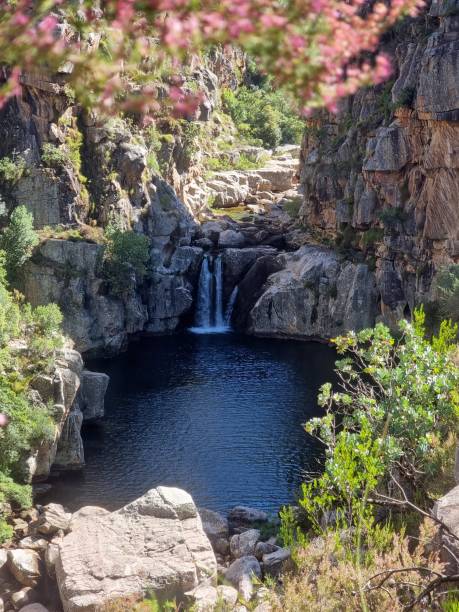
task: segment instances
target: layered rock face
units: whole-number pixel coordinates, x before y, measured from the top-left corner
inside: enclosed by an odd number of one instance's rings
[[[80,432],[83,421],[102,417],[104,413],[104,398],[108,383],[108,376],[101,373],[91,372],[84,369],[82,357],[77,351],[66,347],[57,353],[54,370],[50,375],[39,375],[31,381],[35,401],[51,406],[55,425],[53,440],[44,444],[31,456],[26,459],[26,480],[45,480],[49,475],[52,467],[63,470],[79,469],[84,466],[84,450]]]
[[[457,201],[459,178],[457,151],[459,146],[459,82],[457,76],[459,28],[459,5],[449,2],[433,2],[428,18],[407,23],[401,28],[395,55],[398,72],[396,80],[377,88],[363,90],[344,103],[337,118],[323,117],[307,129],[302,148],[301,172],[304,203],[300,213],[303,224],[317,233],[320,240],[335,240],[341,253],[357,262],[365,259],[374,270],[380,304],[379,311],[389,322],[411,313],[416,304],[432,299],[431,284],[436,271],[443,265],[459,260],[459,209]]]

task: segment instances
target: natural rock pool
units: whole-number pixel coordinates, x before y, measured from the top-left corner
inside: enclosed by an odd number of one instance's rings
[[[106,416],[103,421],[86,426],[83,433],[86,462],[84,471],[63,476],[56,480],[48,498],[62,503],[73,510],[84,505],[97,505],[115,509],[140,496],[150,488],[160,485],[178,486],[187,490],[198,505],[221,511],[243,504],[274,512],[284,503],[293,501],[306,469],[315,469],[319,452],[318,444],[303,431],[302,423],[318,413],[316,398],[319,385],[332,378],[334,353],[329,347],[315,343],[270,340],[240,336],[232,333],[200,335],[187,333],[142,341],[131,346],[128,352],[114,359],[89,364],[89,368],[107,372],[111,380],[106,398]]]

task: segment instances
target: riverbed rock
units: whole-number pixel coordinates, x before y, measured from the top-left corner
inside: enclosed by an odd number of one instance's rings
[[[255,548],[260,537],[260,531],[256,529],[250,529],[240,534],[233,535],[230,541],[230,547],[231,555],[236,558],[254,555],[255,551]]]
[[[248,525],[252,523],[261,522],[268,522],[268,517],[267,513],[261,510],[244,506],[236,506],[230,510],[228,517],[229,522],[233,524]]]
[[[209,541],[203,530],[201,520],[191,496],[179,489],[157,487],[118,511],[104,515],[90,514],[86,517],[82,516],[72,526],[72,531],[58,544],[59,550],[56,566],[56,576],[65,612],[93,610],[117,598],[133,596],[150,590],[161,596],[181,596],[203,584],[212,584],[216,579],[217,563]]]
[[[40,577],[40,557],[36,551],[25,549],[14,549],[8,551],[8,568],[14,577],[24,586],[33,587],[37,584]]]
[[[48,545],[48,541],[41,537],[33,536],[29,536],[22,539],[19,543],[19,547],[32,550],[41,551],[46,549]]]
[[[8,557],[7,552],[7,550],[3,548],[0,548],[0,573],[6,566]]]
[[[246,556],[235,560],[225,572],[225,579],[232,583],[236,587],[243,598],[247,601],[251,599],[253,592],[253,587],[252,578],[261,578],[261,568],[257,559],[253,556]]]
[[[19,612],[49,612],[48,608],[39,603],[33,603],[28,605],[27,605],[20,609]]]
[[[204,584],[185,594],[186,598],[192,605],[192,609],[198,612],[211,612],[215,609],[218,599],[218,592],[216,587]]]

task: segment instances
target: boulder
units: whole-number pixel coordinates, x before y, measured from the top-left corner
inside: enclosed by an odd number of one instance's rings
[[[36,585],[40,577],[40,557],[36,551],[25,549],[14,549],[8,551],[8,568],[13,576],[24,586],[32,587]]]
[[[263,511],[256,509],[244,506],[236,506],[229,512],[228,519],[230,523],[237,524],[249,524],[259,522],[264,522],[268,521],[268,515]]]
[[[199,514],[201,518],[203,530],[212,542],[216,541],[219,539],[226,539],[229,535],[229,531],[228,520],[220,513],[204,508],[199,508]]]
[[[51,503],[45,506],[35,525],[39,533],[47,535],[52,535],[61,530],[65,531],[69,530],[69,526],[72,515],[64,510],[63,506],[59,504]]]
[[[260,561],[262,560],[263,556],[274,552],[280,548],[276,544],[268,542],[257,542],[255,549],[255,557]]]
[[[289,549],[283,548],[279,548],[279,549],[271,553],[263,555],[262,562],[263,560],[263,567],[264,573],[275,577],[279,575],[289,563],[291,559],[291,553]]]
[[[4,569],[7,563],[8,556],[7,554],[7,550],[2,548],[0,548],[0,572]]]
[[[115,513],[103,513],[89,512],[72,521],[72,531],[58,543],[58,556],[55,566],[57,582],[65,612],[87,611],[98,609],[114,599],[136,596],[150,590],[161,597],[183,597],[185,592],[191,591],[204,584],[212,584],[216,579],[217,563],[209,541],[203,530],[201,520],[191,496],[180,489],[157,487]]]
[[[218,592],[216,587],[203,584],[192,591],[185,594],[187,599],[192,605],[193,611],[200,612],[213,612],[216,606],[218,599]]]
[[[19,612],[49,612],[48,608],[44,607],[42,604],[38,603],[32,603],[21,608]]]
[[[104,417],[104,400],[109,381],[109,376],[103,373],[94,372],[87,370],[83,370],[80,379],[81,383],[79,393],[78,401],[80,410],[83,414],[83,420],[86,421]]]
[[[29,587],[25,587],[18,592],[11,594],[11,601],[13,605],[16,610],[20,609],[23,610],[30,607],[34,605],[41,605],[36,603],[40,600],[40,596],[36,589]]]
[[[260,536],[260,531],[256,529],[250,529],[240,534],[233,535],[230,541],[230,547],[231,555],[236,558],[254,555],[256,546]]]
[[[232,583],[236,587],[243,598],[247,601],[251,599],[253,592],[253,585],[252,580],[254,577],[260,579],[261,577],[261,568],[257,559],[253,556],[246,556],[235,560],[228,568],[225,573],[225,579]]]
[[[238,591],[234,588],[230,586],[226,585],[221,585],[217,587],[218,600],[230,607],[235,606],[238,598]]]
[[[20,541],[18,545],[22,548],[40,551],[46,549],[48,545],[48,541],[46,539],[35,536],[28,536]]]
[[[246,238],[241,232],[229,229],[223,231],[219,236],[218,246],[222,248],[235,248],[244,246],[246,243]]]

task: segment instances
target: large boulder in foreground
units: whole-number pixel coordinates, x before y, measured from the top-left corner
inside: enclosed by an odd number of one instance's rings
[[[191,496],[183,490],[173,488],[157,487],[115,513],[104,513],[94,507],[87,512],[80,512],[77,521],[72,521],[72,531],[59,543],[55,571],[63,606],[65,612],[95,612],[110,601],[128,598],[143,597],[147,591],[152,591],[161,596],[181,598],[185,593],[203,584],[212,584],[216,582],[217,563],[210,543],[202,528],[201,520]]]

